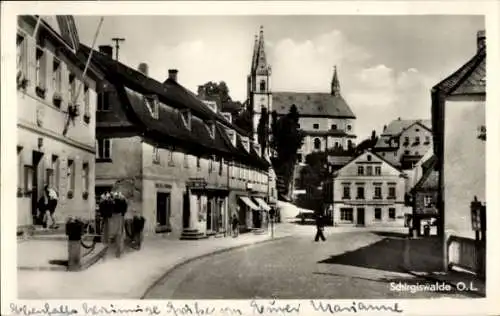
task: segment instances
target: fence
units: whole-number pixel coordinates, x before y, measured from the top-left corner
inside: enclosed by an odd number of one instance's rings
[[[473,239],[456,236],[450,236],[448,243],[448,263],[450,267],[458,267],[475,273],[482,277],[484,276],[486,259],[485,242],[483,241],[477,241]]]

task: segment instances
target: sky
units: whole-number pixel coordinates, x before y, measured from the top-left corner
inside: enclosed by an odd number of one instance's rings
[[[359,142],[370,135],[372,130],[380,134],[384,125],[399,117],[403,119],[430,119],[430,88],[456,70],[473,56],[476,50],[476,32],[484,28],[484,16],[421,15],[417,16],[281,16],[105,16],[95,47],[102,45],[114,45],[111,39],[115,37],[125,38],[119,49],[119,60],[134,69],[142,62],[149,64],[149,76],[162,82],[167,77],[168,69],[179,69],[178,82],[195,93],[198,86],[210,81],[225,81],[229,88],[232,99],[242,101],[246,99],[246,79],[250,69],[254,37],[263,25],[268,61],[272,68],[271,91],[329,92],[334,64],[338,70],[342,95],[356,115],[355,131]],[[97,29],[99,16],[75,16],[81,42],[90,46]]]

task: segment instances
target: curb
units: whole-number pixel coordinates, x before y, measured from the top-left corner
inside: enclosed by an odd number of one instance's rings
[[[425,279],[425,280],[435,282],[442,282],[452,287],[456,290],[458,290],[458,286],[453,282],[447,280],[443,278],[444,279],[427,274],[423,274],[421,275],[413,272],[407,269],[404,269],[405,272],[413,276]],[[486,297],[486,293],[484,293],[481,291],[469,291],[466,293],[471,293],[476,296],[481,297]]]
[[[158,278],[150,285],[147,288],[140,297],[139,299],[143,300],[152,289],[156,286],[166,277],[175,270],[180,267],[190,263],[196,260],[216,255],[234,250],[265,243],[277,241],[294,236],[290,234],[284,236],[271,238],[264,240],[236,246],[226,248],[217,250],[216,251],[203,254],[193,257],[177,263],[170,267]]]

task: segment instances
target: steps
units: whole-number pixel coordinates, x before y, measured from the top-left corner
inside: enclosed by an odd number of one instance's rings
[[[181,235],[180,239],[183,240],[194,240],[205,239],[209,237],[203,233],[200,232],[196,229],[184,229]]]

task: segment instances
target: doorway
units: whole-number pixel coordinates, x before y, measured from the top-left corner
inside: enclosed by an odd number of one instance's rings
[[[357,208],[357,225],[360,226],[365,226],[365,209],[363,208]]]
[[[182,205],[183,213],[183,228],[187,229],[188,227],[189,229],[190,213],[190,205],[189,192],[185,192],[183,196],[183,207]]]
[[[170,193],[158,192],[157,191],[156,216],[157,227],[156,232],[158,233],[167,232],[171,232],[170,221]]]
[[[43,179],[39,179],[39,166],[43,156],[43,153],[36,151],[32,151],[32,172],[31,177],[28,178],[28,181],[31,181],[31,201],[32,207],[33,225],[42,225],[43,217],[44,214],[38,214],[37,209],[38,211],[38,199],[42,196],[43,192],[42,193],[43,187]]]

